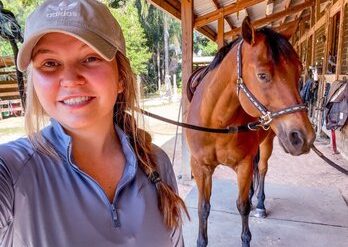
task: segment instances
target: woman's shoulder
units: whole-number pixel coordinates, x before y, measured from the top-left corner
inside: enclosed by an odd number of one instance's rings
[[[158,171],[162,180],[163,180],[168,184],[175,188],[177,191],[177,185],[174,170],[171,162],[168,156],[165,151],[156,145],[152,143],[152,155],[156,162]]]
[[[35,152],[28,138],[21,138],[7,143],[1,144],[0,145],[0,162],[9,169],[15,173],[15,171],[20,171],[21,169],[33,155],[34,151]]]
[[[6,143],[0,144],[0,157],[4,156],[13,156],[15,155],[20,156],[27,157],[28,154],[32,154],[34,151],[33,147],[31,143],[28,138],[19,138],[19,139],[12,141]]]

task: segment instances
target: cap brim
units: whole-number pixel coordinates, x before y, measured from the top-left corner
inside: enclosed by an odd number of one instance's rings
[[[32,52],[34,48],[40,39],[45,35],[49,33],[57,32],[66,34],[74,37],[80,40],[85,43],[97,52],[101,56],[106,60],[109,61],[113,60],[115,56],[118,49],[113,45],[108,42],[104,39],[91,31],[85,30],[82,31],[81,28],[67,27],[61,29],[57,28],[51,29],[46,29],[36,33],[36,34],[26,39],[23,44],[19,51],[17,59],[17,66],[20,71],[24,72],[27,68],[31,62]]]

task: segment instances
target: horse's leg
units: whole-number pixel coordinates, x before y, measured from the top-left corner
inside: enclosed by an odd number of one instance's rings
[[[242,220],[242,232],[241,237],[242,243],[242,247],[250,247],[250,242],[252,237],[249,228],[249,215],[251,208],[249,198],[249,192],[251,184],[252,176],[252,157],[239,163],[237,169],[237,177],[238,183],[239,193],[237,201],[237,207],[241,216]]]
[[[249,199],[251,207],[251,209],[253,205],[252,200],[252,199],[255,193],[255,189],[257,185],[259,182],[259,174],[258,165],[260,158],[260,152],[258,149],[257,155],[254,157],[253,162],[253,176],[249,192]]]
[[[208,242],[207,228],[208,218],[210,211],[210,201],[212,185],[212,175],[214,171],[214,168],[198,162],[192,157],[191,160],[192,173],[196,182],[199,194],[198,201],[198,206],[199,226],[199,230],[197,242],[197,247],[203,247],[207,246]]]
[[[265,200],[265,194],[264,190],[265,186],[265,178],[268,168],[268,161],[272,153],[273,147],[273,140],[275,136],[273,132],[271,132],[260,145],[260,158],[258,166],[259,174],[259,187],[257,197],[258,201],[255,212],[255,216],[264,218],[267,216],[266,209],[264,204]]]

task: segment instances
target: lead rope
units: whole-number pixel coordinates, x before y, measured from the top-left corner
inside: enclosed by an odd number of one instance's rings
[[[176,125],[176,131],[175,140],[173,153],[172,162],[172,166],[174,166],[175,157],[177,144],[178,134],[179,129],[179,125]],[[178,115],[177,121],[179,122],[182,108],[182,99],[181,97],[180,103]],[[183,139],[183,128],[182,130],[182,135],[181,135]]]

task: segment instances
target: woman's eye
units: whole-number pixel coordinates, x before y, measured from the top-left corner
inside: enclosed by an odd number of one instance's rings
[[[83,61],[86,63],[91,63],[100,61],[101,59],[97,57],[93,56],[89,57],[88,57]]]
[[[59,63],[55,61],[47,61],[43,63],[43,67],[49,68],[53,68],[59,66]]]
[[[260,80],[265,82],[269,82],[270,80],[270,76],[268,74],[264,73],[258,73],[257,76],[259,79]]]

